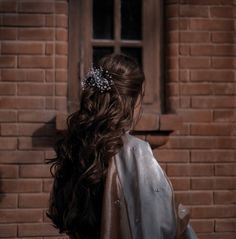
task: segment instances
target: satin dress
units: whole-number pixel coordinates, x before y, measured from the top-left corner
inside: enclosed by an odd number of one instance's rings
[[[175,201],[173,189],[170,181],[154,156],[149,143],[138,138],[126,132],[123,138],[124,145],[121,149],[110,162],[104,190],[102,210],[101,232],[100,239],[181,239],[196,239],[197,237],[189,222],[190,215],[188,210],[181,205],[177,205]]]

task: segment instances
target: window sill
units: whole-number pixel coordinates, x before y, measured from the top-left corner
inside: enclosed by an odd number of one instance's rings
[[[152,147],[152,148],[156,148],[160,146],[165,144],[168,140],[170,134],[174,131],[180,129],[180,128],[182,124],[182,120],[180,116],[175,114],[161,114],[144,112],[141,118],[138,123],[132,131],[131,129],[131,134],[136,136],[144,140],[149,142]],[[56,116],[56,128],[58,131],[62,131],[66,130],[67,126],[66,125],[67,114],[68,113],[58,112]]]

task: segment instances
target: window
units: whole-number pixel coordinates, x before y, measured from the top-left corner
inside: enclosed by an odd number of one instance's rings
[[[163,80],[162,53],[162,11],[161,0],[69,0],[69,69],[68,77],[69,81],[68,92],[68,109],[70,114],[78,108],[80,89],[80,81],[93,62],[96,63],[99,58],[108,53],[116,52],[117,53],[122,52],[134,56],[142,66],[144,70],[146,78],[146,84],[144,102],[144,109],[149,112],[162,113],[163,109],[163,95],[162,84]]]

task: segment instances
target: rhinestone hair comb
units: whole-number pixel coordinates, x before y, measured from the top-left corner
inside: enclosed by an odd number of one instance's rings
[[[104,70],[101,66],[99,67],[91,67],[87,74],[81,82],[82,90],[84,90],[86,86],[96,87],[101,93],[111,90],[111,87],[114,83],[112,79],[112,77],[107,70]]]

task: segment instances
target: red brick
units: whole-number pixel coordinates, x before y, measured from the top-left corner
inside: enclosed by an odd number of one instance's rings
[[[180,60],[180,67],[183,69],[188,69],[205,68],[209,68],[210,66],[210,58],[206,57],[202,58],[204,57],[181,57]]]
[[[214,118],[214,121],[222,121],[231,122],[235,122],[236,117],[236,113],[235,110],[229,110],[225,109],[227,110],[214,110],[213,114]]]
[[[51,179],[44,179],[43,182],[43,192],[50,192],[52,188],[53,180]]]
[[[18,134],[18,129],[17,124],[11,123],[2,123],[1,126],[1,135],[4,136],[17,136]]]
[[[46,15],[45,18],[45,26],[48,27],[54,27],[55,25],[55,20],[54,15]]]
[[[0,56],[0,68],[12,68],[16,66],[16,57],[14,56]]]
[[[42,124],[32,123],[34,124],[28,123],[23,123],[25,124],[20,124],[18,127],[18,135],[23,136],[50,136],[55,135],[56,131],[55,130],[55,125],[53,124]]]
[[[57,15],[56,18],[56,25],[57,27],[66,28],[68,27],[68,17],[63,15]]]
[[[1,83],[0,88],[0,93],[1,97],[3,95],[15,95],[16,93],[16,84],[9,84]]]
[[[195,232],[199,233],[197,232],[214,232],[214,222],[213,220],[199,219],[201,220],[197,219],[193,219],[192,221],[191,219],[191,224],[195,231]]]
[[[53,147],[55,143],[55,139],[52,137],[20,137],[18,140],[18,148],[22,150],[29,150],[37,148],[38,150],[42,149],[42,150],[46,149],[51,148]]]
[[[226,206],[222,206],[216,205],[218,206],[194,206],[191,208],[191,212],[192,218],[213,218],[217,217],[222,218],[228,218],[235,217],[236,215],[236,206],[232,206],[230,205]]]
[[[47,43],[45,47],[45,54],[48,55],[52,55],[54,52],[54,44],[52,43]]]
[[[45,73],[45,78],[46,82],[54,82],[55,80],[55,71],[53,70],[46,70]]]
[[[20,168],[20,177],[23,178],[47,178],[51,177],[50,170],[50,166],[48,165],[21,165]]]
[[[6,180],[2,180],[2,191],[5,193],[18,193],[22,192],[27,193],[41,192],[42,190],[42,180],[38,179],[19,179],[15,180],[13,179],[10,179]]]
[[[169,31],[171,32],[167,33],[166,37],[166,41],[169,43],[172,43],[167,45],[166,44],[166,49],[164,50],[168,51],[168,48],[174,47],[173,46],[174,43],[178,43],[179,41],[179,35],[177,31]],[[170,56],[169,53],[168,55]]]
[[[159,162],[168,162],[166,163],[173,162],[181,162],[179,163],[188,162],[189,160],[189,152],[186,150],[156,150],[153,152],[155,157],[156,157]]]
[[[55,5],[55,12],[58,14],[66,14],[67,16],[68,12],[68,5],[67,1],[63,2],[56,2]]]
[[[194,162],[204,162],[208,163],[219,162],[234,162],[235,160],[236,154],[235,150],[218,150],[218,149],[213,151],[205,150],[192,150],[191,153],[191,161]]]
[[[44,151],[45,157],[45,159],[53,158],[57,155],[56,154],[54,150],[47,150],[49,151]]]
[[[67,69],[68,65],[67,64],[67,57],[61,56],[57,56],[55,60],[55,66],[58,70],[58,68],[61,69]]]
[[[56,40],[61,41],[67,41],[68,39],[68,34],[66,30],[64,29],[57,29],[56,32]]]
[[[46,107],[47,110],[50,109],[48,110],[55,109],[55,97],[46,97],[46,103],[45,101]]]
[[[67,109],[67,98],[65,97],[59,97],[55,98],[55,106],[57,110],[66,111]]]
[[[231,135],[232,133],[232,131],[235,127],[233,125],[225,124],[215,124],[211,123],[210,125],[208,124],[195,124],[191,125],[191,135],[211,135],[215,136],[226,135]]]
[[[27,28],[25,29],[23,28],[18,30],[18,39],[21,40],[53,40],[54,38],[54,33],[52,29],[35,28],[29,29],[31,28]]]
[[[27,42],[29,43],[9,42],[3,42],[2,45],[2,53],[5,54],[42,54],[43,52],[43,44],[41,43],[33,43]]]
[[[46,111],[38,110],[39,111],[33,110],[29,110],[25,111],[19,111],[18,114],[18,120],[21,122],[46,122],[53,121],[53,120],[55,117],[56,113],[54,111],[44,110]]]
[[[18,227],[18,235],[21,237],[27,237],[32,236],[30,237],[39,236],[59,236],[59,232],[53,227],[51,223],[23,223],[25,224],[20,224]]]
[[[42,98],[28,98],[20,97],[22,98],[16,97],[2,97],[0,100],[0,107],[3,109],[11,108],[14,109],[39,109],[44,108],[44,99]]]
[[[212,84],[202,83],[181,83],[180,87],[180,91],[182,95],[208,95],[212,93]]]
[[[166,90],[168,93],[168,95],[177,96],[179,95],[179,84],[177,83],[170,83],[168,84],[167,82],[166,86]]]
[[[18,164],[31,163],[29,164],[38,163],[43,163],[44,161],[44,157],[43,152],[35,151],[0,151],[0,163],[3,164]]]
[[[165,147],[173,149],[185,149],[204,148],[209,148],[209,146],[214,147],[215,141],[215,139],[207,137],[202,138],[198,137],[199,138],[195,137],[177,136],[172,136],[169,140],[165,146]]]
[[[236,219],[217,219],[215,223],[216,232],[236,232]]]
[[[18,95],[29,96],[44,96],[53,95],[54,91],[54,86],[51,84],[47,84],[29,83],[25,83],[23,84],[18,84]]]
[[[236,39],[234,32],[212,32],[212,42],[217,43],[234,43],[235,41],[235,37]]]
[[[178,23],[177,19],[173,19],[169,18],[171,19],[167,19],[165,24],[167,29],[169,29],[169,31],[176,30],[178,29]]]
[[[232,45],[193,45],[195,46],[191,46],[191,55],[196,56],[235,56],[236,54],[235,47]]]
[[[16,111],[8,110],[1,110],[0,113],[0,122],[16,122],[17,118],[17,114]]]
[[[201,236],[200,239],[215,239],[216,237],[220,239],[235,239],[235,232],[229,232],[225,233],[201,233],[200,236]]]
[[[1,1],[0,4],[0,12],[6,13],[8,12],[13,13],[11,12],[16,12],[17,6],[17,5],[16,1]]]
[[[22,208],[48,208],[49,199],[49,195],[46,193],[38,194],[40,193],[35,194],[29,193],[25,193],[27,194],[20,194],[19,197],[19,207]]]
[[[54,3],[52,2],[42,2],[28,1],[26,2],[19,2],[18,12],[33,13],[53,13],[54,11]]]
[[[170,177],[170,179],[172,183],[174,190],[189,190],[190,188],[190,179],[188,178],[178,178]]]
[[[67,44],[65,43],[56,43],[56,54],[61,55],[67,55],[68,53]]]
[[[34,70],[26,69],[28,70],[18,69],[13,69],[9,70],[7,69],[5,70],[6,69],[2,70],[2,80],[5,81],[16,81],[21,82],[25,81],[40,82],[44,81],[44,72],[41,70]]]
[[[67,96],[67,84],[62,84],[64,83],[60,84],[56,84],[56,90],[55,88],[56,92],[56,96]]]
[[[232,164],[216,164],[215,167],[215,175],[218,176],[236,176],[236,163]]]
[[[166,55],[173,56],[178,56],[179,51],[178,53],[179,48],[177,44],[172,44],[167,46],[166,45],[165,53]]]
[[[0,224],[1,237],[3,238],[16,237],[17,237],[17,225],[15,224]]]
[[[236,69],[236,62],[234,58],[218,57],[216,58],[212,58],[212,64],[213,68],[224,69]]]
[[[190,77],[188,76],[190,75],[188,71],[186,70],[179,70],[179,75],[180,79],[179,80],[184,82],[189,81]]]
[[[9,137],[3,137],[1,138],[0,139],[0,150],[15,150],[17,147],[17,139],[12,137],[13,138]]]
[[[180,5],[179,10],[180,8],[180,13],[179,13],[181,17],[208,17],[208,8],[203,6],[199,6],[185,5]]]
[[[204,190],[219,189],[217,190],[224,189],[222,190],[230,189],[228,190],[236,189],[236,178],[228,177],[219,177],[207,178],[201,177],[203,178],[192,178],[191,181],[191,188],[195,190]]]
[[[17,36],[17,29],[11,28],[1,28],[0,31],[0,40],[15,40]]]
[[[176,201],[181,203],[185,205],[205,205],[212,204],[213,202],[213,194],[212,192],[196,191],[192,191],[188,192],[175,192],[175,195]]]
[[[2,21],[2,25],[5,26],[33,26],[37,27],[40,26],[44,26],[45,22],[44,16],[43,15],[27,14],[21,14],[19,15],[4,15]]]
[[[167,18],[176,17],[178,16],[178,5],[176,4],[174,5],[165,6],[165,8],[164,8],[166,12],[165,11],[165,15]]]
[[[196,110],[190,109],[182,110],[184,109],[179,109],[178,112],[181,116],[185,123],[186,122],[211,122],[213,117],[211,112],[207,110]]]
[[[235,91],[234,87],[234,83],[219,83],[215,84],[211,86],[212,92],[212,94],[217,95],[233,95]]]
[[[222,6],[218,7],[211,7],[210,9],[210,13],[211,17],[220,18],[235,18],[236,16],[236,11],[234,7],[229,6],[227,7]]]
[[[176,57],[167,57],[166,60],[166,64],[168,67],[168,69],[177,69],[178,67],[178,58]]]
[[[55,73],[55,80],[58,82],[66,82],[67,80],[67,71],[65,70],[61,70],[57,69]]]
[[[167,167],[167,174],[170,176],[181,176],[179,177],[188,176],[213,176],[214,172],[214,169],[213,165],[201,164],[168,164]]]
[[[182,122],[181,117],[174,114],[168,114],[164,115],[161,115],[160,117],[160,121],[159,126],[161,130],[175,129],[179,129],[182,124]]]
[[[0,203],[0,208],[4,209],[5,207],[5,209],[12,208],[16,208],[18,205],[18,199],[17,194],[13,194],[3,193],[5,194],[0,194],[1,204]]]
[[[199,5],[223,5],[221,4],[230,5],[234,5],[234,1],[233,3],[234,0],[181,0],[179,1],[183,4]]]
[[[20,56],[19,59],[18,66],[21,68],[52,68],[53,66],[53,59],[52,57],[44,56],[33,56],[35,57],[29,56]]]
[[[27,210],[23,209],[7,209],[3,210],[0,210],[0,216],[1,214],[0,221],[2,223],[7,223],[24,222],[41,222],[42,220],[42,210],[36,209]]]
[[[236,202],[236,190],[232,190],[230,191],[218,191],[214,192],[214,203],[217,204],[225,204],[223,205],[231,204],[235,204]]]
[[[195,30],[220,30],[227,31],[225,30],[231,31],[229,30],[233,31],[234,29],[234,22],[231,20],[222,20],[216,19],[212,20],[208,19],[192,19],[190,22],[190,29]]]
[[[228,96],[215,96],[209,97],[205,96],[197,97],[199,96],[195,96],[193,97],[192,98],[192,107],[195,108],[235,108],[236,104],[236,102],[232,101],[232,97]]]
[[[0,170],[1,178],[17,178],[18,176],[18,166],[14,165],[0,165]]]
[[[182,31],[181,33],[180,31],[180,41],[183,43],[205,43],[210,42],[210,33],[208,32],[203,31],[203,32],[186,31]]]
[[[189,131],[190,127],[188,123],[183,123],[181,127],[177,130],[172,133],[173,136],[178,135],[182,136],[185,135],[187,135],[185,136],[189,135]]]

